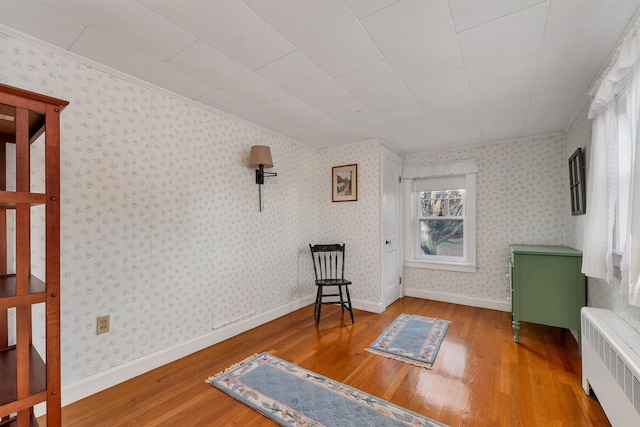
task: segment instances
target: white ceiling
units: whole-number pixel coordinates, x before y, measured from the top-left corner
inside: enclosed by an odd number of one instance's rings
[[[564,131],[637,10],[640,0],[155,0],[0,0],[0,24],[4,25],[314,147],[322,148],[378,138],[400,151],[409,152]]]

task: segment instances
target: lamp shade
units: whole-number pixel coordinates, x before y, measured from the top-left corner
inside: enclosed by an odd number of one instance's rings
[[[249,165],[253,167],[258,166],[262,164],[265,168],[269,168],[273,167],[273,163],[270,150],[270,147],[262,145],[256,145],[251,147]]]

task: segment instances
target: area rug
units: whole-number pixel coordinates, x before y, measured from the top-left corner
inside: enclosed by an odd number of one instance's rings
[[[449,321],[414,315],[400,314],[394,321],[366,350],[373,353],[422,367],[431,368],[435,359],[449,325]]]
[[[207,382],[241,402],[260,412],[282,426],[329,427],[340,427],[427,426],[432,427],[445,425],[366,393],[275,357],[266,352],[251,357],[219,374],[209,378]]]

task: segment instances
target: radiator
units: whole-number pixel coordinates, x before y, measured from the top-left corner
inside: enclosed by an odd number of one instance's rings
[[[582,386],[587,395],[593,390],[613,427],[635,427],[640,426],[640,333],[610,310],[585,307],[581,309],[582,359]]]

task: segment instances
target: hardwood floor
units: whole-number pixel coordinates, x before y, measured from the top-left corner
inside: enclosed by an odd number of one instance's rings
[[[585,395],[581,387],[581,363],[577,344],[569,332],[562,329],[522,323],[521,344],[513,343],[510,313],[406,297],[393,304],[381,315],[355,310],[355,325],[351,325],[348,313],[342,314],[338,307],[324,307],[320,326],[316,327],[310,306],[63,408],[63,426],[273,426],[277,424],[204,382],[206,378],[256,353],[267,351],[276,356],[434,419],[451,426],[606,426],[610,425],[599,403],[592,397]],[[450,326],[432,369],[428,370],[372,354],[364,350],[401,312],[450,320]]]

